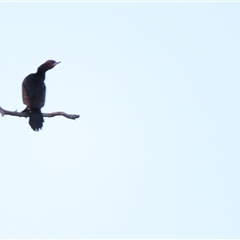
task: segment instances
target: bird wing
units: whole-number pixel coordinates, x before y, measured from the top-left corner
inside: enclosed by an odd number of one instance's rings
[[[33,74],[31,74],[25,78],[22,84],[22,93],[23,103],[28,107],[34,109],[39,109],[43,107],[45,102],[46,90],[46,88],[44,82]]]

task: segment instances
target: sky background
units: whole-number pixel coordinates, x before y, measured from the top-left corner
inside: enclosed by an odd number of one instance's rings
[[[47,97],[43,112],[63,111],[82,115],[74,121],[63,117],[45,118],[43,130],[36,132],[32,131],[27,119],[8,116],[0,117],[0,238],[240,238],[240,196],[239,191],[240,145],[240,80],[240,3],[66,3],[6,3],[0,2],[0,106],[9,110],[23,110],[21,84],[25,76],[36,71],[37,67],[49,59],[62,62],[46,74]]]

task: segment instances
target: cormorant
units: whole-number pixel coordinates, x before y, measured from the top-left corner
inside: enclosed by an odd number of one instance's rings
[[[31,127],[34,131],[37,131],[42,128],[44,120],[41,112],[41,108],[43,107],[45,102],[46,88],[44,81],[45,79],[45,74],[48,70],[53,68],[55,66],[60,63],[53,60],[48,60],[40,66],[38,68],[36,73],[33,73],[29,75],[23,80],[22,87],[22,93],[23,103],[27,106],[25,110],[23,110],[23,112],[27,111],[30,115],[29,119],[29,123]]]

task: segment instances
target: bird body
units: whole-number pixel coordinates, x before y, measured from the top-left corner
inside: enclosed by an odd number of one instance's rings
[[[23,81],[22,86],[22,93],[23,103],[27,106],[25,110],[23,111],[28,111],[30,116],[29,119],[29,123],[33,130],[37,131],[42,128],[44,120],[41,112],[41,108],[43,107],[45,103],[46,91],[46,87],[44,82],[45,78],[45,72],[52,68],[60,62],[57,62],[52,60],[48,60],[43,64],[39,67],[36,73],[29,74]]]
[[[29,74],[24,80],[22,84],[22,89],[23,103],[30,109],[39,109],[43,107],[45,103],[46,89],[46,87],[44,81],[45,78],[43,78],[35,74]]]

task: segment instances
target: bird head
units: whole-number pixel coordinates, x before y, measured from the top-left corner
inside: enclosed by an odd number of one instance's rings
[[[56,66],[56,65],[60,63],[61,62],[57,62],[53,60],[49,60],[44,63],[44,64],[47,70],[51,69]]]

